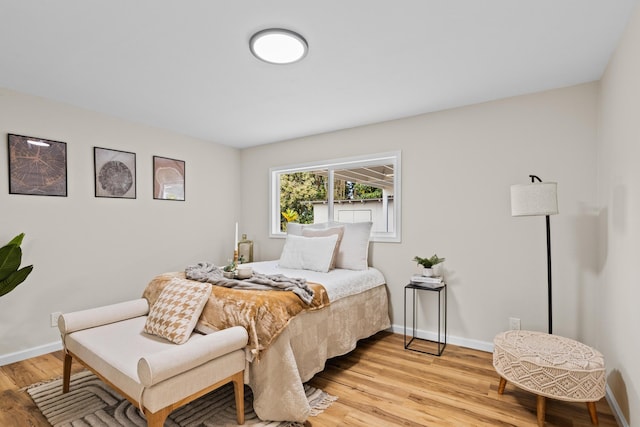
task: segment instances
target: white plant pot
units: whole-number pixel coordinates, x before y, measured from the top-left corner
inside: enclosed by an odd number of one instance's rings
[[[437,277],[443,276],[443,263],[439,263],[432,266],[433,277],[434,276],[439,276]]]
[[[423,268],[423,270],[422,275],[426,277],[433,277],[434,275],[433,269],[431,268]]]

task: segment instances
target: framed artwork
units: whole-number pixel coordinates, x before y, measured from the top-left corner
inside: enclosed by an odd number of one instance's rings
[[[123,198],[136,199],[136,157],[135,153],[128,152],[96,147],[94,147],[95,185],[95,197]]]
[[[9,194],[16,194],[54,196],[67,196],[67,150],[66,143],[62,142],[39,138],[10,134],[8,136]]]
[[[157,156],[153,156],[153,199],[168,200],[185,201],[185,163],[184,161],[161,157]]]

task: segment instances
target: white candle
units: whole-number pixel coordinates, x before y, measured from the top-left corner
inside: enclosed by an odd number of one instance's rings
[[[235,252],[238,248],[238,222],[236,222],[235,225],[235,241],[234,250]]]

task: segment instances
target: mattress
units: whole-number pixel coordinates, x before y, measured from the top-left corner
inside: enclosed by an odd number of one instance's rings
[[[287,269],[279,267],[277,259],[272,261],[255,262],[246,265],[251,266],[256,272],[266,274],[282,274],[288,277],[299,277],[304,278],[309,282],[322,284],[326,289],[330,302],[334,302],[348,296],[357,294],[381,285],[385,284],[385,279],[382,273],[377,269],[370,267],[366,270],[357,270],[335,269],[325,273],[307,270],[303,270]]]

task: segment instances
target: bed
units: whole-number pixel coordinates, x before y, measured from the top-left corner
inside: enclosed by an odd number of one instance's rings
[[[285,261],[286,243],[282,259],[248,264],[255,272],[268,275],[280,274],[288,277],[305,278],[308,283],[313,283],[317,301],[308,308],[297,313],[286,321],[284,327],[280,328],[272,339],[260,344],[256,342],[247,346],[246,357],[245,383],[251,387],[254,397],[254,410],[262,420],[303,422],[309,417],[311,410],[304,392],[303,384],[324,368],[327,359],[347,353],[355,348],[358,341],[390,327],[387,290],[384,277],[380,271],[371,267],[356,269],[335,268],[326,272],[314,271],[304,268],[286,268],[292,264]],[[205,333],[218,329],[206,320],[207,306],[218,304],[221,310],[230,311],[229,304],[221,304],[213,293],[206,305],[196,330]],[[145,296],[152,302],[158,292],[152,290],[151,285],[170,281],[178,277],[185,277],[180,273],[166,273],[155,278],[145,290]],[[238,323],[247,328],[251,337],[253,329],[261,327],[257,325]],[[235,314],[224,313],[228,317],[226,326],[233,323]],[[342,249],[348,249],[350,244],[348,239]],[[295,250],[298,255],[303,248],[296,246]],[[288,292],[270,291],[279,294],[292,294]],[[264,291],[243,291],[253,293]]]

